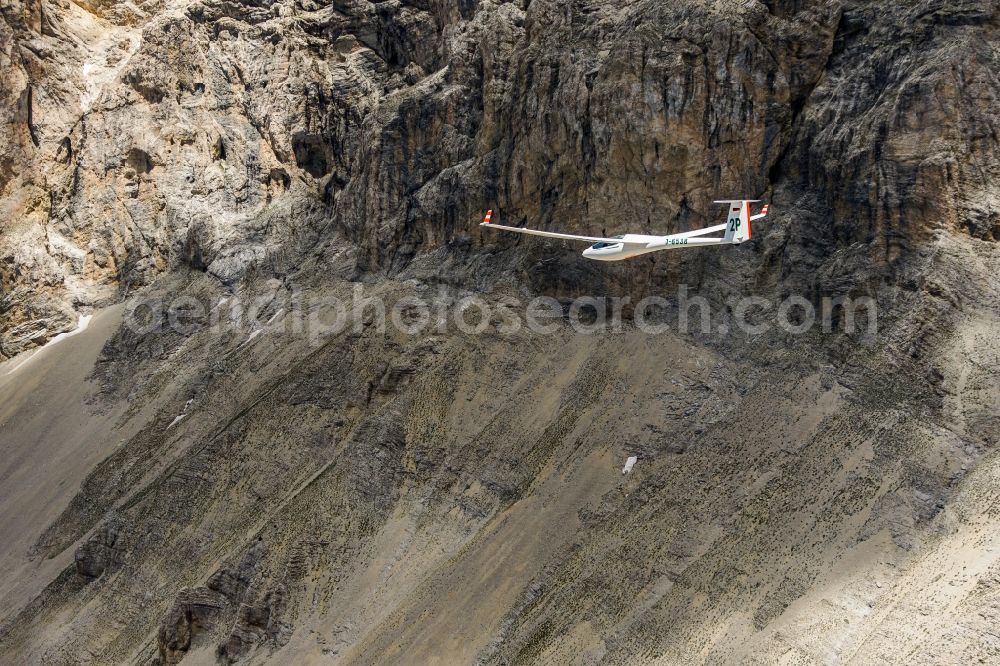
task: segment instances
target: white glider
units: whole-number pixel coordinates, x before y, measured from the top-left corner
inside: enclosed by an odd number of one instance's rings
[[[593,243],[581,254],[586,258],[601,261],[618,261],[661,250],[718,245],[737,245],[751,238],[751,222],[765,217],[768,213],[769,204],[765,204],[758,215],[750,215],[750,206],[759,200],[721,200],[714,203],[726,204],[729,210],[726,223],[697,230],[664,236],[628,234],[606,238],[566,234],[491,224],[493,210],[488,211],[480,226],[506,231],[558,239]],[[718,232],[723,232],[723,237],[703,237]]]

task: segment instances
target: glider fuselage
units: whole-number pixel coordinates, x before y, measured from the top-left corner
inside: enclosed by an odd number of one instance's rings
[[[605,242],[597,242],[582,252],[582,256],[596,261],[619,261],[658,251],[696,246],[728,244],[739,244],[719,238],[707,238],[676,236],[654,236],[631,234],[621,236],[621,241],[617,243]]]

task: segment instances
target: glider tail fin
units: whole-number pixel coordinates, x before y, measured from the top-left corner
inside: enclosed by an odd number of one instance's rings
[[[769,204],[765,204],[759,214],[750,216],[751,204],[757,200],[722,200],[715,203],[727,204],[727,218],[724,242],[738,244],[752,238],[751,222],[765,217],[769,210]]]
[[[752,200],[730,200],[716,202],[727,204],[727,224],[724,238],[724,242],[729,242],[734,244],[738,244],[751,238],[752,234],[751,226],[750,207]]]

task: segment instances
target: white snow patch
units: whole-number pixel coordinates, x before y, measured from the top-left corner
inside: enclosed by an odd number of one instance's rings
[[[623,466],[622,473],[624,475],[630,472],[637,461],[637,457],[635,456],[628,457],[624,467]]]
[[[267,327],[274,323],[278,318],[284,314],[284,308],[280,309],[266,322],[265,327]]]
[[[194,398],[190,398],[185,404],[182,413],[174,418],[172,422],[164,430],[168,430],[176,425],[186,418],[188,412],[190,407],[194,401]]]
[[[56,335],[45,344],[42,349],[52,346],[65,339],[81,333],[87,329],[92,318],[92,315],[80,315],[77,326],[74,330]]]
[[[252,332],[249,336],[240,346],[245,346],[264,333],[264,329],[257,329]]]

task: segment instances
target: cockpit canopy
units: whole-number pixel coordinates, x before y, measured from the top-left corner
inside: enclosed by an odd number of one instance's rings
[[[621,243],[607,242],[604,241],[593,244],[590,248],[595,250],[602,249],[619,245]],[[610,238],[621,239],[625,237],[621,235],[613,236]]]

